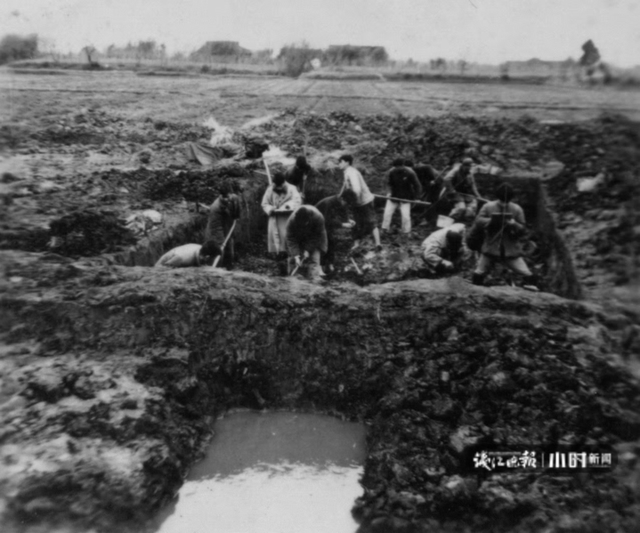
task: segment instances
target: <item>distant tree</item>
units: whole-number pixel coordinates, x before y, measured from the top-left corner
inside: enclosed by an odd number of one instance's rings
[[[283,63],[285,74],[292,77],[297,77],[303,73],[312,69],[311,61],[315,58],[322,56],[322,50],[312,49],[307,42],[303,41],[302,43],[298,44],[287,45],[281,48],[280,52],[277,59]]]
[[[137,45],[137,49],[139,57],[144,58],[152,58],[156,53],[156,43],[153,39],[148,41],[139,41]]]
[[[264,49],[262,50],[254,51],[252,55],[255,60],[263,62],[264,61],[269,61],[272,59],[273,55],[273,49]]]
[[[457,64],[461,75],[464,76],[465,72],[466,71],[468,67],[468,63],[467,61],[462,59],[463,60],[459,60]]]
[[[386,63],[389,59],[389,55],[384,47],[375,47],[371,54],[371,58],[373,62],[378,63]]]
[[[82,52],[86,55],[88,62],[90,66],[98,63],[93,60],[94,55],[98,52],[97,51],[94,46],[90,45],[88,45],[82,48]]]
[[[509,61],[504,63],[500,64],[499,68],[500,74],[500,78],[504,80],[508,80],[509,78],[510,65]]]
[[[594,83],[596,80],[596,75],[599,74],[603,84],[607,84],[613,80],[610,68],[606,63],[602,61],[599,51],[591,39],[589,40],[582,45],[583,54],[581,57],[579,62],[589,83]]]
[[[582,45],[583,54],[580,59],[580,65],[588,67],[594,65],[598,62],[601,58],[599,51],[594,44],[592,40],[589,40]]]
[[[23,36],[10,34],[3,37],[0,41],[0,64],[22,59],[31,59],[37,56],[38,50],[38,38],[36,34],[32,34],[27,36]]]
[[[49,56],[57,60],[61,56],[57,49],[55,43],[52,39],[42,39],[38,39],[37,48],[37,55]]]
[[[439,58],[431,60],[430,61],[430,66],[431,70],[439,70],[444,73],[447,69],[447,61],[443,58]]]

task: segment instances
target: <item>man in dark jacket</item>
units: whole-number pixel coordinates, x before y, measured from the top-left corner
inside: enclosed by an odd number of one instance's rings
[[[229,180],[225,180],[220,187],[220,195],[213,203],[210,207],[208,221],[205,231],[205,241],[214,240],[221,248],[225,239],[229,233],[234,222],[240,218],[241,210],[241,204],[239,196],[233,193],[233,185]],[[229,270],[232,269],[235,257],[235,248],[233,235],[231,235],[225,247],[222,251],[221,266]]]
[[[482,207],[475,223],[484,229],[484,237],[481,248],[481,254],[472,279],[473,284],[482,285],[484,278],[496,261],[500,261],[513,271],[524,276],[524,282],[526,286],[536,287],[536,279],[524,261],[520,241],[526,230],[526,224],[523,210],[519,205],[513,202],[514,192],[510,185],[502,183],[497,190],[497,200],[489,202]]]
[[[295,165],[285,173],[285,178],[287,182],[295,186],[300,194],[303,201],[305,197],[306,182],[312,168],[308,163],[306,157],[302,156],[298,156]]]
[[[336,244],[336,233],[339,228],[352,228],[355,222],[349,219],[349,206],[355,203],[355,194],[350,190],[346,190],[340,195],[336,195],[327,197],[319,201],[315,206],[323,216],[327,235],[327,251],[324,255],[323,265],[331,272],[334,270],[335,250]]]
[[[402,233],[407,234],[411,233],[411,203],[400,201],[403,200],[417,200],[422,194],[422,188],[415,172],[410,168],[405,166],[403,160],[399,158],[393,161],[393,167],[389,172],[387,176],[388,187],[389,193],[383,217],[382,230],[387,232],[390,228],[392,217],[398,206],[400,207],[402,222]]]
[[[324,218],[317,208],[307,205],[303,205],[296,209],[287,221],[286,230],[286,238],[289,255],[289,272],[292,273],[295,268],[300,267],[306,259],[310,276],[315,279],[324,275],[320,265],[321,252],[327,252],[327,236]]]
[[[457,164],[444,176],[442,193],[454,204],[449,216],[457,222],[463,222],[466,220],[472,220],[477,214],[479,193],[475,182],[473,162],[472,158],[465,158],[461,164]]]
[[[415,165],[413,161],[407,158],[404,163],[406,167],[412,169],[416,174],[422,188],[422,192],[421,199],[422,199],[428,202],[432,202],[436,200],[437,196],[434,199],[434,192],[438,189],[436,181],[439,174],[430,164],[421,164]]]

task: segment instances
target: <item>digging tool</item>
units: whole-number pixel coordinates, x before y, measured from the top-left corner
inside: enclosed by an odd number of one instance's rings
[[[306,160],[307,156],[307,150],[308,140],[309,136],[308,131],[305,130],[305,142],[303,148],[303,154]],[[306,185],[308,174],[308,173],[304,175],[301,194],[304,200],[306,193]],[[308,160],[307,163],[308,165]]]
[[[294,276],[297,272],[300,267],[304,262],[306,259],[307,258],[303,258],[300,263],[301,264],[297,265],[290,275],[290,276]]]
[[[237,220],[234,220],[232,226],[221,247],[221,255],[217,256],[213,264],[213,268],[217,267],[217,265],[219,262],[221,258],[225,248],[235,228]]]
[[[490,200],[487,199],[482,197],[471,195],[469,194],[456,192],[458,195],[470,198],[475,198],[486,203],[488,203]]]
[[[263,159],[264,167],[265,165],[266,173],[268,178],[269,186],[273,185],[272,184],[272,180],[269,168],[267,164],[266,160]]]
[[[374,197],[387,199],[390,200],[397,202],[414,204],[427,206],[432,205],[430,204],[432,203],[415,200],[409,200],[392,197],[381,195],[374,194]]]
[[[362,276],[362,272],[353,258],[350,258],[350,259],[358,274],[358,275]]]

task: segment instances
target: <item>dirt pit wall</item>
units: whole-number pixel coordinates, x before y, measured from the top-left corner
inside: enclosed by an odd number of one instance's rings
[[[271,278],[248,273],[169,271],[116,267],[88,271],[14,256],[13,264],[23,273],[21,294],[8,292],[2,299],[2,339],[13,346],[15,396],[1,438],[3,461],[14,466],[0,481],[6,519],[44,525],[66,520],[101,531],[134,530],[176,493],[189,466],[197,459],[210,433],[210,415],[228,407],[283,408],[326,412],[367,422],[370,426],[363,496],[355,506],[363,531],[446,531],[470,528],[476,531],[534,531],[571,521],[579,530],[634,531],[639,514],[637,486],[627,477],[633,474],[634,443],[640,439],[640,387],[626,369],[618,336],[630,319],[548,294],[531,294],[513,288],[472,288],[458,280],[420,280],[362,288],[344,285],[327,290],[300,280]],[[572,445],[615,446],[627,453],[619,471],[576,479],[543,471],[514,475],[469,473],[464,457],[478,443],[543,446]],[[46,472],[26,468],[35,457],[47,464]]]

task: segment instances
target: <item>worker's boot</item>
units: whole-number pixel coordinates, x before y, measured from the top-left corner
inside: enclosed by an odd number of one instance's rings
[[[472,284],[480,286],[484,285],[484,274],[474,273],[472,274],[472,278],[471,280]]]

